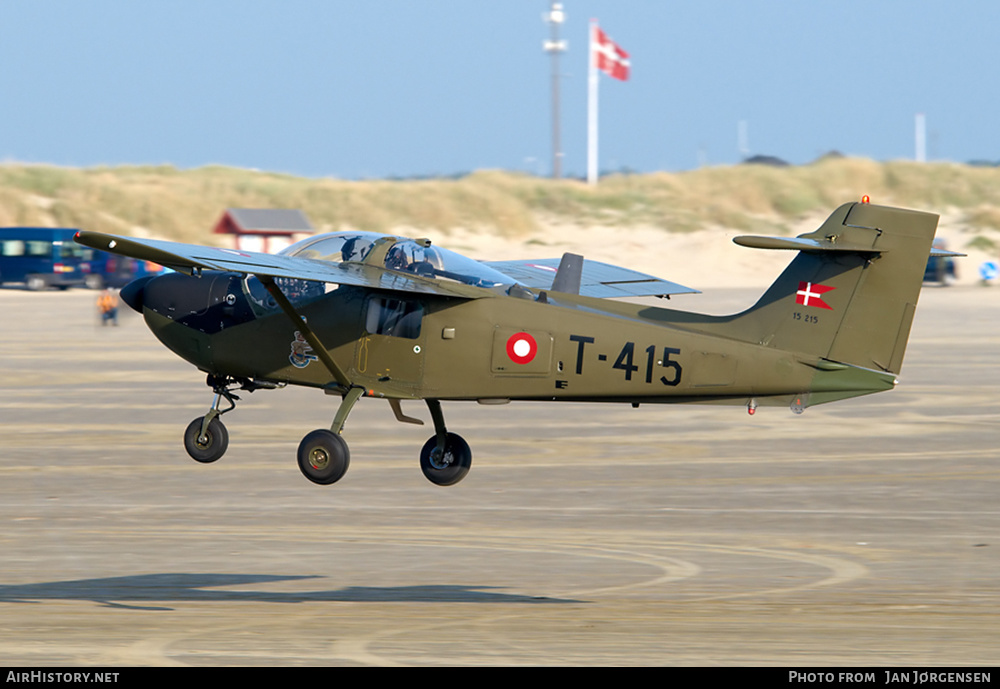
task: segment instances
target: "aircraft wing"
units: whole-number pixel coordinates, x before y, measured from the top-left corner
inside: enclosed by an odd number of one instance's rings
[[[699,291],[682,285],[618,266],[585,259],[583,263],[580,290],[580,295],[598,298],[656,296],[666,297],[674,294],[695,293]],[[528,288],[551,289],[561,259],[548,259],[483,262],[488,266],[504,274]]]
[[[305,258],[187,244],[158,240],[131,238],[81,230],[75,237],[77,243],[99,250],[157,263],[181,272],[190,274],[202,269],[228,271],[264,276],[324,282],[403,292],[433,294],[471,298],[489,294],[484,290],[466,285],[445,283],[417,276],[411,276],[359,263],[341,263]]]

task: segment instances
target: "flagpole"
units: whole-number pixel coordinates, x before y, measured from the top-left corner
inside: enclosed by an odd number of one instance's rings
[[[589,55],[588,96],[588,157],[587,180],[589,184],[596,185],[598,177],[598,161],[597,157],[598,135],[598,78],[595,49],[597,22],[593,18],[590,23],[590,37],[588,49]]]
[[[552,57],[551,90],[552,96],[552,144],[553,148],[552,177],[557,179],[562,176],[562,165],[563,153],[561,147],[560,120],[560,88],[559,53],[565,51],[567,47],[566,40],[559,40],[559,25],[565,21],[566,15],[560,2],[553,2],[549,13],[543,15],[543,20],[551,24],[551,40],[542,42],[545,51],[550,53]]]

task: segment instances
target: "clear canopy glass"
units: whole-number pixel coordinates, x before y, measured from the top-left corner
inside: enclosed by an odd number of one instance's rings
[[[474,260],[449,250],[431,246],[428,242],[393,237],[395,241],[386,254],[383,266],[392,270],[411,273],[422,276],[450,280],[481,287],[490,287],[513,284],[515,280]],[[280,255],[293,256],[334,262],[363,261],[368,255],[376,241],[386,236],[375,233],[361,232],[342,232],[319,235],[302,240],[281,251]]]

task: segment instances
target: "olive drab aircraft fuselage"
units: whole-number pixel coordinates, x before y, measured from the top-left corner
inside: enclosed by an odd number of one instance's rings
[[[136,280],[121,291],[122,299],[141,314],[159,341],[203,372],[216,395],[207,413],[191,422],[183,438],[188,453],[201,463],[219,460],[228,446],[228,434],[219,417],[236,407],[236,392],[302,385],[342,397],[331,427],[310,432],[299,445],[298,464],[305,477],[321,485],[337,482],[348,468],[350,453],[341,433],[348,415],[359,398],[385,398],[400,422],[423,423],[403,413],[402,400],[425,400],[436,430],[420,452],[424,476],[441,486],[456,483],[470,471],[471,451],[464,439],[446,429],[440,401],[594,401],[638,404],[702,402],[741,405],[753,413],[758,405],[784,405],[797,412],[813,405],[892,389],[897,381],[938,216],[862,203],[843,204],[817,231],[796,237],[736,237],[744,247],[797,251],[790,264],[753,307],[732,316],[711,316],[612,299],[690,293],[695,289],[567,253],[561,259],[479,262],[435,246],[431,242],[363,232],[342,232],[309,237],[274,255],[80,232],[77,242],[98,249],[159,263],[178,272]]]

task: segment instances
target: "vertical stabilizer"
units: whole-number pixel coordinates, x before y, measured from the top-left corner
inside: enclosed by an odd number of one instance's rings
[[[800,252],[754,307],[732,319],[733,336],[781,349],[800,352],[856,366],[899,373],[938,217],[928,213],[857,203],[840,206],[818,230],[795,238],[737,237],[736,243],[756,248],[796,249]]]

